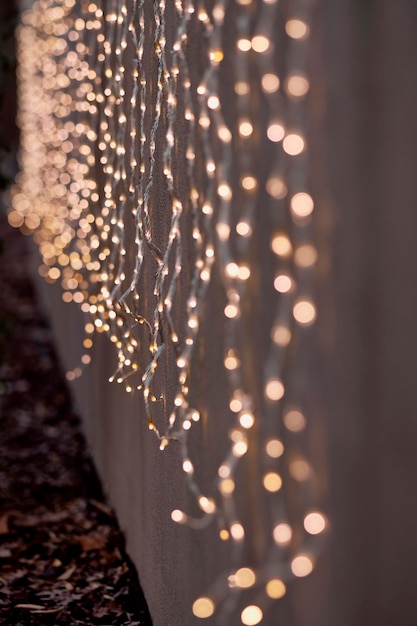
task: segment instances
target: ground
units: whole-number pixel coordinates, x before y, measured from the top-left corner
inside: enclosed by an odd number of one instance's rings
[[[39,308],[31,281],[28,264],[33,262],[26,240],[18,231],[9,228],[3,212],[0,216],[0,548],[0,624],[10,626],[46,625],[72,626],[76,624],[148,626],[151,622],[135,569],[125,553],[123,536],[111,509],[106,502],[82,433],[78,416],[74,412],[70,393],[55,353],[50,329]]]

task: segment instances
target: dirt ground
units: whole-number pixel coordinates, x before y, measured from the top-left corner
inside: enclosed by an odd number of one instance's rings
[[[62,626],[80,624],[148,626],[151,621],[135,569],[125,553],[124,540],[113,513],[105,500],[82,434],[78,417],[74,412],[69,391],[55,354],[51,332],[38,307],[28,271],[29,255],[26,239],[18,232],[8,227],[4,211],[0,215],[0,545],[0,625],[21,626],[54,624]]]

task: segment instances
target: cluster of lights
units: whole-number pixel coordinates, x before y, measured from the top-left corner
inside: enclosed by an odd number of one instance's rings
[[[309,190],[305,104],[310,84],[305,65],[310,34],[309,13],[311,1],[290,1],[288,9],[278,11],[278,0],[262,0],[254,11],[255,0],[216,0],[210,8],[203,2],[179,0],[175,4],[175,31],[167,37],[165,0],[154,1],[152,20],[143,0],[87,1],[81,13],[74,0],[39,0],[24,14],[19,36],[20,123],[22,131],[21,171],[15,188],[8,222],[34,237],[43,259],[39,272],[49,282],[61,281],[64,302],[76,302],[87,316],[82,364],[89,364],[94,332],[107,333],[117,352],[117,368],[111,379],[124,385],[128,393],[140,390],[149,427],[157,435],[161,450],[176,440],[186,481],[202,515],[195,518],[176,508],[171,520],[198,529],[218,520],[220,541],[232,544],[230,570],[193,602],[192,613],[201,620],[216,615],[221,622],[237,610],[242,625],[260,624],[272,603],[284,597],[289,579],[306,576],[314,569],[316,554],[310,539],[326,530],[327,522],[322,512],[313,506],[315,475],[306,454],[302,454],[308,418],[306,407],[300,406],[300,367],[294,345],[302,346],[304,330],[315,322],[316,308],[312,292],[312,271],[318,256],[311,233],[314,202]],[[196,480],[189,431],[197,426],[205,406],[191,406],[192,363],[212,272],[217,271],[224,298],[223,368],[228,382],[229,449],[218,468],[210,494],[201,490]],[[263,331],[270,336],[270,351],[261,366],[262,389],[255,391],[242,362],[246,309],[250,305],[254,274],[253,246],[259,213],[267,211],[271,228],[270,257],[274,267],[271,289],[274,311],[273,323]],[[236,506],[237,470],[252,445],[263,449],[257,485],[270,510],[269,555],[264,565],[252,569],[245,561],[245,515]],[[226,54],[231,68],[235,118],[228,120],[222,100],[221,66]],[[191,36],[201,39],[204,70],[196,83],[189,66],[188,45]],[[174,363],[175,392],[169,407],[160,366]],[[235,42],[224,50],[225,20],[229,9],[237,13]],[[165,236],[158,233],[154,188],[163,189]],[[277,74],[276,29],[287,37],[281,75]],[[289,508],[287,493],[298,484],[303,495],[296,516]],[[143,297],[151,267],[154,276],[153,301]],[[177,287],[185,267],[189,278],[186,297]],[[272,156],[261,173],[259,165],[264,149]],[[80,366],[67,374],[70,380],[82,374]],[[178,127],[184,147],[178,148]],[[252,603],[244,601],[247,589]]]
[[[303,396],[300,381],[303,375],[301,362],[297,354],[303,341],[303,328],[313,324],[316,317],[316,308],[311,292],[313,267],[317,257],[311,232],[314,203],[309,191],[305,99],[309,89],[309,81],[305,69],[310,31],[308,20],[311,2],[292,2],[282,24],[288,37],[282,77],[278,76],[274,40],[277,0],[263,0],[255,31],[266,40],[261,54],[257,55],[260,85],[269,108],[269,118],[266,124],[266,136],[275,147],[275,158],[268,172],[265,186],[272,229],[270,247],[275,259],[273,286],[277,295],[274,320],[271,329],[271,348],[264,365],[264,402],[262,406],[263,423],[266,434],[263,483],[264,489],[272,494],[270,507],[275,551],[273,559],[277,570],[266,584],[265,593],[269,600],[278,599],[285,594],[286,576],[279,575],[281,566],[289,559],[290,568],[286,570],[287,576],[304,577],[311,573],[315,565],[316,554],[308,538],[322,533],[326,528],[326,519],[322,512],[310,509],[311,499],[314,495],[314,473],[309,461],[301,452],[302,443],[297,439],[304,433],[307,424],[306,407],[298,406]],[[290,509],[286,493],[294,482],[309,494],[298,508],[298,520]],[[250,607],[250,615],[247,621],[241,616],[243,624],[259,624],[268,603],[264,596],[256,606]],[[301,539],[303,530],[307,540]]]

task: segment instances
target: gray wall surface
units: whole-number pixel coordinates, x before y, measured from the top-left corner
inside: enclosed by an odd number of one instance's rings
[[[417,159],[417,4],[409,0],[322,0],[315,15],[314,48],[311,104],[313,179],[317,201],[316,237],[320,253],[317,282],[319,316],[315,338],[308,347],[311,370],[309,384],[314,392],[313,414],[318,415],[318,426],[312,429],[315,462],[327,466],[328,480],[326,510],[331,522],[331,531],[315,574],[293,583],[268,624],[294,626],[415,626],[417,617],[417,577],[416,504],[417,314],[417,178],[415,170]],[[93,350],[93,362],[73,388],[100,474],[127,538],[128,550],[137,567],[155,626],[187,626],[195,623],[189,611],[194,599],[209,583],[225,555],[212,550],[215,528],[197,532],[170,522],[171,509],[187,507],[187,498],[176,448],[170,445],[162,454],[141,416],[142,407],[137,397],[127,395],[119,385],[106,383],[115,366],[113,347],[101,336]],[[56,287],[44,286],[44,290],[65,367],[75,366],[81,353],[83,316],[74,305],[63,305]],[[213,349],[205,356],[202,389],[215,370],[217,355]],[[207,458],[216,443],[216,433],[204,431],[202,449]],[[210,397],[208,402],[215,411],[218,397]],[[209,305],[216,309],[214,294]]]

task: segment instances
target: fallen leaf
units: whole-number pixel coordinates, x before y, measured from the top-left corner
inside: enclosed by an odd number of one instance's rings
[[[10,531],[8,522],[10,513],[6,513],[0,517],[0,534],[8,534]]]
[[[106,515],[110,517],[113,517],[113,512],[111,508],[103,503],[99,502],[94,499],[90,499],[90,503],[96,508]]]
[[[113,554],[116,559],[121,561],[123,558],[121,553],[118,547],[116,546],[113,551]]]
[[[0,558],[8,558],[12,556],[12,554],[11,550],[7,548],[2,548],[4,549],[0,549]]]
[[[100,618],[107,616],[110,614],[109,609],[106,607],[100,607],[96,609],[95,608],[94,615],[95,617]]]
[[[79,542],[84,553],[93,550],[100,550],[106,545],[107,541],[107,536],[104,535],[98,532],[94,532],[87,535],[82,535],[77,538]]]
[[[62,580],[64,581],[69,579],[75,571],[77,568],[77,566],[76,565],[72,565],[64,572],[59,576],[58,575],[58,580]]]

